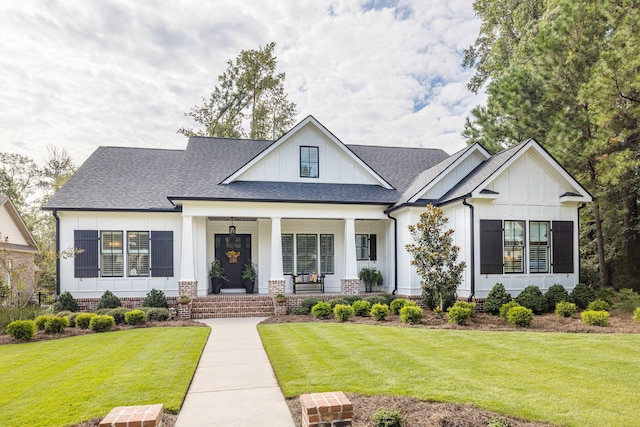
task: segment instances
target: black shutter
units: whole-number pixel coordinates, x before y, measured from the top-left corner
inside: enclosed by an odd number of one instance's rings
[[[75,255],[74,262],[74,278],[89,278],[98,277],[98,230],[74,230],[74,248],[83,251]]]
[[[574,230],[573,221],[552,221],[552,254],[553,258],[552,263],[554,273],[574,273],[574,249],[573,245],[574,241],[573,228]]]
[[[480,220],[480,274],[503,274],[502,230],[502,220]]]
[[[174,273],[173,260],[173,231],[151,231],[151,273],[152,277],[173,277]]]
[[[377,236],[374,234],[370,234],[369,237],[369,260],[374,261],[378,260],[377,259]]]

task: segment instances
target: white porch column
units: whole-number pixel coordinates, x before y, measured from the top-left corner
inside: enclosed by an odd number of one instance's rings
[[[282,253],[281,226],[281,217],[271,217],[271,252],[270,257],[271,261],[270,265],[269,294],[272,296],[285,293],[285,280],[283,276]]]
[[[181,269],[181,274],[180,281],[195,281],[193,237],[193,220],[192,216],[186,215],[183,218],[182,226]]]
[[[355,218],[346,218],[344,228],[344,246],[345,260],[345,277],[341,281],[341,293],[349,295],[358,294],[359,292],[360,282],[358,277],[357,264],[355,234]]]

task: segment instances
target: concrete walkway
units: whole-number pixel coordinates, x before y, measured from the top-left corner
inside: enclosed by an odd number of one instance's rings
[[[230,319],[201,319],[212,329],[176,423],[176,427],[235,426],[259,425],[265,427],[294,427],[294,423],[261,342],[255,326],[265,318],[232,318]]]

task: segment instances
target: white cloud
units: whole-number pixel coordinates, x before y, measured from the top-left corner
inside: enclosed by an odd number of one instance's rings
[[[280,70],[287,73],[286,87],[290,98],[298,104],[299,120],[311,113],[345,143],[439,147],[452,153],[465,145],[460,133],[469,110],[485,99],[466,90],[470,72],[461,68],[462,50],[473,42],[479,25],[472,10],[472,0],[392,1],[327,0],[310,2],[241,0],[229,1],[62,1],[45,3],[28,0],[0,5],[0,112],[0,150],[28,155],[39,161],[44,160],[49,143],[68,150],[79,164],[99,145],[184,148],[186,139],[175,131],[182,126],[196,126],[183,114],[209,94],[227,63],[243,49],[251,49],[275,40]]]

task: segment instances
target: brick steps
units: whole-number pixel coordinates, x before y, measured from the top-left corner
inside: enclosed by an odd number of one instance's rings
[[[200,318],[220,318],[243,317],[268,317],[274,315],[274,307],[273,300],[270,296],[264,295],[217,295],[215,296],[195,298],[192,302],[191,313],[191,317],[195,319]]]

